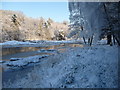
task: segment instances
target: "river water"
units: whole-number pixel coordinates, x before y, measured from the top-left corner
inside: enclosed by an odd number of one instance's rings
[[[42,49],[43,50],[47,50],[51,49],[55,50],[54,49],[58,51],[60,53],[64,52],[69,47],[82,47],[82,45],[78,44],[59,44],[61,45],[56,45],[45,47],[10,47],[2,48],[2,60],[5,61],[9,61],[11,57],[12,58],[22,58],[31,56],[40,55],[51,55],[56,53],[49,53],[51,52],[46,53],[48,52],[44,53],[38,52],[39,51]],[[26,69],[15,70],[13,71],[4,71],[4,68],[1,69],[3,69],[2,72],[2,79],[3,83],[9,83],[10,80],[11,83],[20,78],[25,77],[25,74],[26,76],[28,72],[29,73],[34,69],[34,65],[32,66],[26,67]],[[37,66],[36,64],[35,67]],[[39,68],[39,65],[38,66]]]
[[[55,49],[59,51],[60,52],[64,51],[67,47],[81,47],[81,45],[79,44],[59,44],[61,45],[56,45],[45,47],[14,47],[2,48],[2,59],[3,61],[7,61],[11,59],[9,58],[22,58],[31,56],[40,55],[51,55],[54,53],[44,52],[46,53],[37,52],[42,49],[48,50],[51,49]]]

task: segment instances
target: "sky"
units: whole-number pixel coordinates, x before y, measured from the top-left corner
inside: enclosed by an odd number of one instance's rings
[[[46,19],[50,18],[57,22],[61,22],[65,20],[69,21],[69,15],[68,6],[68,2],[2,2],[2,8],[0,9],[5,10],[9,10],[18,11],[22,11],[25,15],[30,17],[37,18],[42,17]]]

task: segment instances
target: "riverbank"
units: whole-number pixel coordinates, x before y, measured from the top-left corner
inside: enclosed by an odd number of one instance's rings
[[[0,47],[4,48],[17,47],[46,47],[55,45],[66,44],[81,44],[84,42],[80,40],[71,40],[67,41],[69,40],[64,41],[66,40],[60,41],[54,41],[40,40],[35,40],[33,41],[23,41],[25,42],[21,41],[7,41],[3,43],[0,43]]]
[[[35,64],[30,68],[23,68],[22,71],[25,72],[21,74],[21,71],[14,72],[13,75],[15,75],[16,80],[12,81],[14,79],[9,80],[9,82],[5,82],[3,83],[3,87],[12,88],[89,88],[117,88],[118,86],[118,47],[116,46],[98,45],[94,45],[96,46],[88,47],[68,47],[65,52],[61,53],[58,53],[54,55],[52,55],[48,57],[42,58],[40,63]],[[3,75],[3,81],[5,77],[4,76],[5,72]]]

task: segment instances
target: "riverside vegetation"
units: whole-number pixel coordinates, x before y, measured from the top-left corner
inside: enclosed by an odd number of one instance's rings
[[[66,35],[68,31],[68,22],[66,21],[64,21],[60,23],[61,22],[56,22],[51,19],[52,18],[47,19],[47,20],[41,17],[39,18],[33,18],[25,16],[22,12],[18,11],[4,10],[0,10],[1,16],[3,18],[0,18],[2,29],[2,36],[0,42],[16,40],[18,41],[29,40],[64,40],[66,39]]]

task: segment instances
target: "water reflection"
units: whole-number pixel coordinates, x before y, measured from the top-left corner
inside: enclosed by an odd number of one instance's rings
[[[47,50],[50,49],[56,49],[61,52],[64,52],[67,47],[84,47],[82,45],[78,44],[62,44],[58,45],[55,45],[47,47],[16,47],[6,48],[2,48],[2,60],[9,60],[11,58],[16,58],[25,57],[37,55],[41,55],[45,54],[50,55],[54,53],[42,53],[38,52],[38,50],[43,49]]]
[[[2,55],[6,55],[18,53],[31,51],[35,51],[41,49],[41,47],[13,47],[11,48],[2,48]],[[42,47],[42,49],[43,49],[43,48]]]
[[[25,52],[36,51],[42,49],[46,49],[46,50],[50,49],[54,49],[58,47],[60,47],[56,45],[56,46],[42,47],[18,47],[6,48],[2,48],[2,55],[6,55],[20,53]]]

